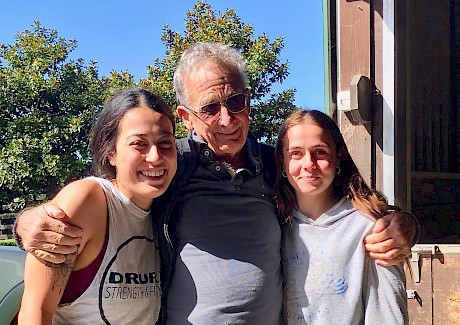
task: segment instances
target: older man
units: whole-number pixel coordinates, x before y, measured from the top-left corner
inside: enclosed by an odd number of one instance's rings
[[[162,215],[154,216],[158,222],[162,244],[163,321],[167,319],[167,324],[282,324],[282,286],[280,249],[281,232],[273,199],[273,152],[271,147],[258,143],[249,131],[250,97],[243,58],[236,50],[226,45],[214,43],[198,43],[183,53],[174,76],[174,85],[178,101],[177,112],[190,132],[190,140],[178,139],[179,159],[178,174],[166,194],[153,203],[163,208]],[[71,253],[78,242],[79,230],[64,223],[65,219],[60,211],[48,205],[47,210],[55,219],[46,216],[43,209],[35,209],[23,213],[17,225],[17,233],[21,236],[26,249],[51,262],[63,262],[65,254]],[[415,223],[409,215],[398,214],[392,219],[384,218],[376,224],[374,234],[367,238],[367,246],[382,263],[396,263],[409,253],[416,231]]]

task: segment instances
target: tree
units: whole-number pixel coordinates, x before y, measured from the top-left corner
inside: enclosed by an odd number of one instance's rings
[[[75,61],[68,60],[69,53],[75,49],[77,42],[73,40],[67,40],[58,37],[57,31],[43,28],[36,21],[31,29],[18,34],[13,45],[1,45],[0,52],[0,202],[0,210],[16,211],[26,206],[35,204],[51,197],[58,188],[71,180],[79,177],[89,170],[90,162],[87,147],[89,130],[96,113],[103,103],[106,87],[103,81],[99,79],[95,61],[85,66],[82,58]]]
[[[251,130],[259,140],[272,144],[276,141],[276,137],[279,126],[287,115],[295,109],[293,102],[295,90],[289,89],[277,94],[271,94],[272,85],[277,82],[282,83],[289,74],[287,62],[281,62],[279,56],[283,46],[283,38],[280,37],[271,42],[265,34],[254,39],[253,26],[242,22],[233,9],[229,9],[223,13],[217,13],[212,10],[211,6],[200,0],[193,9],[186,12],[185,29],[183,35],[170,29],[168,25],[165,25],[162,40],[167,49],[163,59],[156,58],[153,65],[148,67],[148,78],[140,80],[140,84],[162,95],[173,108],[175,104],[175,97],[173,89],[173,74],[182,52],[196,42],[201,41],[214,41],[230,44],[241,52],[246,60],[249,81],[251,89],[251,98],[252,115]],[[185,127],[178,127],[180,136],[185,136]]]
[[[258,139],[273,144],[279,127],[285,116],[295,109],[293,102],[295,90],[291,89],[275,94],[271,93],[273,83],[282,83],[289,74],[287,62],[281,62],[279,56],[283,47],[283,37],[270,41],[265,34],[255,38],[252,26],[243,23],[232,8],[223,13],[213,11],[210,5],[199,0],[192,10],[186,12],[184,35],[173,31],[165,24],[162,39],[167,49],[163,59],[156,58],[148,70],[148,78],[135,82],[132,75],[127,71],[118,72],[112,71],[109,76],[99,78],[95,61],[85,65],[83,59],[70,60],[69,55],[77,46],[76,40],[66,40],[59,37],[57,31],[45,29],[37,22],[28,30],[18,34],[13,45],[0,45],[0,212],[14,212],[52,197],[58,188],[70,181],[88,173],[90,168],[90,157],[87,149],[89,132],[94,118],[104,102],[115,90],[129,86],[141,86],[153,90],[165,98],[171,107],[175,107],[175,96],[172,85],[173,74],[180,56],[184,50],[197,41],[216,41],[230,44],[240,51],[246,59],[252,99],[251,129]],[[185,128],[179,125],[176,136],[186,136]]]

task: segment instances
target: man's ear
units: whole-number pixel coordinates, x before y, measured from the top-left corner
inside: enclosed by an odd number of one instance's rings
[[[187,129],[191,131],[193,130],[193,124],[190,118],[190,114],[191,115],[187,109],[182,105],[178,105],[177,108],[177,113],[178,115],[182,120]]]

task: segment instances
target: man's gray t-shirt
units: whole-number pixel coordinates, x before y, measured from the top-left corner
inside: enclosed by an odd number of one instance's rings
[[[178,252],[173,279],[168,293],[167,324],[281,324],[282,288],[280,257],[281,233],[273,200],[272,189],[268,187],[262,174],[253,175],[254,170],[241,170],[232,178],[221,164],[213,159],[212,152],[208,151],[204,160],[199,165],[198,169],[181,192],[180,201],[173,212],[180,214],[178,229]]]

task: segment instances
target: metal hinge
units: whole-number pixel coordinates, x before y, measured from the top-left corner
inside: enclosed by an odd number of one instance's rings
[[[439,252],[439,248],[436,244],[431,246],[414,246],[411,251],[412,252],[411,256],[411,260],[410,260],[413,278],[414,282],[419,283],[421,279],[420,280],[421,276],[420,257],[423,255],[434,255]]]
[[[420,306],[422,306],[422,300],[420,296],[417,292],[416,290],[406,290],[407,298],[408,299],[413,299],[417,301]]]

